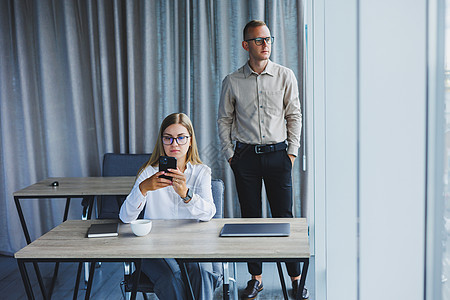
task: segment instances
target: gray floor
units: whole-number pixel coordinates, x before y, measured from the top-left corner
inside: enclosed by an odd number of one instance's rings
[[[263,291],[259,294],[257,299],[284,299],[283,294],[281,289],[280,280],[278,274],[277,268],[275,263],[265,263],[263,267],[263,283],[264,287]],[[237,263],[237,270],[239,297],[244,288],[245,289],[247,281],[251,278],[247,271],[247,265],[244,263]],[[314,261],[311,257],[310,262],[308,270],[308,275],[306,281],[306,286],[310,292],[310,300],[315,300],[314,293]],[[291,285],[289,275],[288,277],[284,263],[282,267],[285,275],[285,279],[288,291],[289,296],[291,297]],[[221,297],[217,297],[214,299],[222,299]]]
[[[123,299],[120,283],[123,279],[123,264],[119,263],[103,263],[101,267],[96,270],[93,287],[91,294],[91,299]],[[26,296],[20,274],[15,259],[8,256],[0,256],[0,290],[2,295],[2,299],[26,299]],[[71,299],[75,282],[75,277],[77,269],[77,264],[71,263],[62,263],[54,291],[52,299]],[[272,263],[265,263],[263,269],[263,279],[264,289],[256,299],[283,299],[276,264]],[[242,263],[237,263],[237,278],[239,295],[246,285],[247,280],[249,280],[246,264]],[[312,257],[310,264],[306,285],[311,294],[310,300],[314,300],[314,261]],[[54,263],[39,263],[40,269],[47,287],[50,282]],[[33,288],[36,299],[43,299],[31,264],[27,268]],[[222,289],[218,288],[213,299],[222,299]],[[84,299],[85,291],[82,287],[78,294],[78,299]],[[287,274],[285,274],[288,290],[290,297],[290,283]],[[143,299],[142,295],[138,294],[138,299]],[[285,273],[287,272],[283,263],[283,269]],[[150,299],[158,299],[155,297],[150,297]]]
[[[445,234],[443,234],[444,238],[442,242],[443,244],[443,249],[442,272],[442,292],[443,300],[450,300],[450,197],[447,195],[448,198],[446,199],[447,203],[446,202],[447,207],[446,207],[444,219],[445,225]]]

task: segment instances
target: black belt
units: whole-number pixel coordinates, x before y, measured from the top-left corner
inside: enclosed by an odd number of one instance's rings
[[[251,147],[254,151],[257,154],[261,154],[279,151],[281,150],[285,150],[287,147],[286,143],[285,142],[281,142],[276,144],[264,145],[254,145],[246,144],[239,142],[237,142],[237,147],[240,148],[246,146]]]

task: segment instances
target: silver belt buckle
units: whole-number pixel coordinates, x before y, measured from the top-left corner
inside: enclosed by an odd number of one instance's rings
[[[260,154],[265,153],[259,150],[261,148],[257,148],[262,146],[258,145],[255,145],[255,149],[254,147],[255,151],[256,154]]]

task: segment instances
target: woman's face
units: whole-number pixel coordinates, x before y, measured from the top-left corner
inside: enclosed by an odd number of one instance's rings
[[[186,159],[186,155],[188,151],[191,144],[191,139],[188,131],[183,125],[179,124],[172,124],[165,129],[162,135],[163,143],[164,150],[167,156],[174,157],[178,159],[183,161]],[[172,144],[168,145],[170,142],[172,138]]]

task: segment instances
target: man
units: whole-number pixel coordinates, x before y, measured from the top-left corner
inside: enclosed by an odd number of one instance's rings
[[[299,149],[302,118],[299,99],[297,81],[293,72],[289,69],[269,61],[273,39],[269,29],[263,21],[254,20],[245,25],[242,45],[249,55],[249,61],[235,72],[225,77],[223,81],[218,117],[219,134],[223,151],[234,172],[242,217],[249,218],[262,218],[261,199],[262,181],[263,179],[271,211],[273,217],[281,217],[292,218],[292,185],[291,170]],[[252,277],[243,294],[244,299],[254,299],[263,288],[261,263],[248,263],[248,269]],[[300,263],[286,263],[295,296],[300,292],[303,299],[308,299],[308,290],[298,291],[300,280]],[[233,140],[237,145],[233,148]]]

